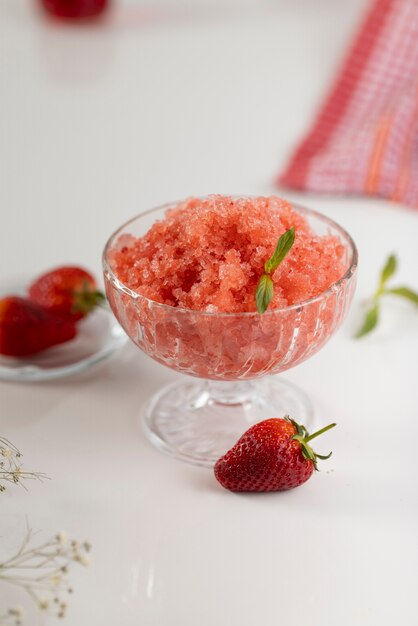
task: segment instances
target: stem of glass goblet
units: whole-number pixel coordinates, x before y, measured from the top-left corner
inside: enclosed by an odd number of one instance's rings
[[[255,380],[241,381],[216,381],[210,380],[206,382],[207,392],[209,395],[209,402],[219,405],[238,406],[242,406],[253,402],[254,398],[257,393],[257,383]]]

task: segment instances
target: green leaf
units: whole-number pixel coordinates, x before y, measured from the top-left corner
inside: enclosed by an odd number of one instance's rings
[[[264,313],[273,297],[274,289],[273,282],[271,278],[268,274],[263,274],[260,278],[257,286],[256,297],[256,301],[257,309],[260,314]]]
[[[272,256],[269,260],[265,262],[265,266],[264,266],[266,274],[269,274],[276,269],[284,259],[290,250],[293,245],[295,237],[295,232],[294,227],[292,227],[282,235],[279,239],[274,252]]]
[[[295,427],[297,431],[297,434],[303,437],[305,436],[306,430],[304,426],[299,424],[289,416],[286,416],[285,419]]]
[[[369,333],[376,327],[378,322],[379,316],[379,308],[377,303],[372,306],[367,313],[364,321],[362,326],[358,332],[355,336],[356,338],[360,338]]]
[[[395,288],[384,290],[384,294],[390,294],[399,296],[407,299],[411,301],[416,304],[418,304],[418,293],[407,287],[403,286]]]
[[[383,287],[391,276],[396,272],[397,266],[397,259],[395,255],[390,255],[387,260],[385,265],[381,273],[380,282],[380,287]]]
[[[305,459],[315,462],[315,454],[311,448],[302,441],[301,444],[301,450],[303,455]]]
[[[316,457],[322,460],[326,460],[330,458],[332,455],[332,451],[327,455],[321,455],[317,453],[316,452]]]

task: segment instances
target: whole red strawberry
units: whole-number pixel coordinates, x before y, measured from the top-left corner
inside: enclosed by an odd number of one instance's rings
[[[10,296],[0,299],[0,354],[18,357],[28,356],[42,351],[50,347],[73,339],[76,334],[76,328],[72,320],[54,315],[35,303],[17,296]]]
[[[64,266],[55,269],[44,274],[35,280],[29,287],[29,295],[31,300],[54,313],[69,317],[75,322],[84,317],[106,298],[97,288],[96,282],[93,276],[83,268],[77,267]]]
[[[49,13],[59,17],[76,19],[77,18],[86,18],[95,16],[101,14],[106,8],[108,4],[108,0],[41,0],[44,7]]]
[[[332,455],[322,456],[315,453],[308,443],[313,439],[336,425],[332,423],[310,436],[305,427],[298,424],[288,417],[267,419],[255,425],[245,432],[232,449],[217,461],[214,469],[216,477],[223,487],[235,492],[263,492],[287,490],[298,486],[306,482],[317,468],[316,464],[317,458],[326,459]]]

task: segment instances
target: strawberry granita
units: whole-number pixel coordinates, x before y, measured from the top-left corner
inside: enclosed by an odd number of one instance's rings
[[[109,302],[118,320],[134,342],[154,359],[181,372],[201,377],[222,380],[245,379],[282,371],[309,357],[325,343],[344,318],[354,289],[355,247],[349,236],[336,224],[327,218],[306,209],[295,209],[288,203],[276,197],[243,198],[211,196],[203,199],[191,199],[173,206],[156,209],[139,216],[117,231],[108,243],[104,257],[105,284]],[[258,281],[264,270],[264,264],[271,256],[281,235],[291,227],[295,228],[295,241],[287,256],[273,274],[274,296],[265,314],[257,313],[255,296]]]
[[[255,294],[258,280],[263,272],[264,263],[273,253],[280,235],[293,226],[295,230],[295,242],[288,256],[273,275],[274,296],[269,308],[279,308],[306,300],[321,293],[340,278],[345,270],[344,260],[345,250],[339,239],[334,236],[319,236],[314,233],[303,216],[292,208],[289,203],[276,197],[264,198],[237,198],[218,196],[211,196],[204,199],[189,199],[168,211],[165,219],[156,222],[144,236],[137,238],[130,235],[122,235],[109,255],[113,271],[124,284],[134,291],[156,302],[171,306],[209,312],[250,312],[256,310]]]

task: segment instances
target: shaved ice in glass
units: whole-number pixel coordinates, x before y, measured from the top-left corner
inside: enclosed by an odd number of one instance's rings
[[[263,419],[289,414],[300,422],[310,422],[312,411],[311,404],[303,392],[279,377],[273,376],[309,358],[325,344],[342,322],[349,308],[355,285],[357,251],[351,237],[332,220],[314,211],[291,204],[277,197],[231,197],[218,195],[191,199],[150,210],[134,218],[117,230],[108,241],[103,256],[106,290],[110,306],[121,325],[137,346],[158,362],[188,376],[161,390],[150,401],[143,417],[146,433],[153,444],[177,457],[197,464],[210,466],[253,424]],[[289,253],[272,275],[274,294],[266,313],[258,314],[255,297],[258,281],[281,235],[293,226],[295,231],[295,241]]]

